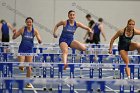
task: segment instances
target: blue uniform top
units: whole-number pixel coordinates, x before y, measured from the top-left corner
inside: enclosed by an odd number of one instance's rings
[[[31,32],[30,33],[27,29],[27,27],[25,27],[24,30],[22,37],[22,40],[19,47],[19,53],[32,53],[33,52],[34,42],[33,43],[34,39],[34,29],[33,27]]]
[[[98,23],[95,23],[95,26],[91,29],[94,30],[94,34],[98,34],[99,36],[100,32],[99,25]]]
[[[94,27],[91,29],[94,31],[92,43],[98,44],[100,41],[100,32],[101,32],[99,28],[99,23],[95,23]]]
[[[9,36],[9,28],[6,22],[3,22],[2,25],[2,29],[1,27],[2,33],[2,35],[7,36]]]
[[[74,21],[74,25],[72,27],[70,24],[68,19],[65,27],[64,26],[61,34],[61,37],[72,38],[73,38],[73,36],[77,28],[76,21]]]
[[[74,25],[72,27],[70,24],[68,19],[65,27],[64,26],[59,40],[59,44],[62,42],[68,43],[66,44],[70,47],[71,44],[73,40],[74,36],[74,34],[77,28],[76,21],[74,21]]]

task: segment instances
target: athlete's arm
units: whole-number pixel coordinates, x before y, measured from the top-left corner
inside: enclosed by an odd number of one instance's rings
[[[55,25],[53,33],[54,38],[57,38],[56,32],[59,26],[63,25],[64,27],[65,21],[61,21]]]
[[[42,40],[38,30],[37,29],[33,30],[35,31],[35,35],[37,39],[39,44],[43,43],[42,42]]]
[[[7,23],[8,27],[13,31],[14,34],[16,30],[10,23],[9,23]]]
[[[113,42],[114,44],[115,39],[116,39],[120,36],[122,31],[120,30],[118,31],[117,32],[112,38],[110,42],[110,44],[109,53],[112,54]]]
[[[0,22],[0,32],[2,28],[2,24]]]
[[[24,31],[24,27],[20,28],[22,29],[18,29],[20,30],[16,32],[16,30],[14,33],[12,39],[15,39],[21,35],[22,35],[23,31]]]
[[[104,28],[103,25],[99,25],[99,28],[104,39],[104,41],[106,41],[106,37],[104,32]]]
[[[140,30],[136,29],[134,29],[135,33],[134,31],[135,35],[140,35]]]
[[[0,30],[1,32],[2,25],[0,22]],[[1,37],[0,40],[1,42]]]
[[[79,27],[80,27],[86,30],[90,33],[90,38],[92,41],[93,35],[93,31],[87,26],[86,26],[83,24],[79,22],[76,23],[78,28]]]

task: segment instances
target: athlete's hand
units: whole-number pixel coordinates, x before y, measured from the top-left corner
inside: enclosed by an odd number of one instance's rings
[[[58,37],[54,32],[53,34],[54,38],[57,38]]]
[[[109,50],[108,53],[111,54],[112,54],[112,49],[107,49]]]
[[[41,44],[42,42],[42,40],[38,40],[38,43]]]
[[[14,29],[13,32],[14,35],[16,33],[16,29]]]
[[[91,29],[89,33],[92,34],[93,34],[93,31]]]

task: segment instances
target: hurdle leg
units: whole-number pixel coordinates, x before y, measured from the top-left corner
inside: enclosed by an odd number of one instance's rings
[[[74,93],[74,85],[72,84],[70,84],[70,93]]]
[[[43,78],[46,78],[47,76],[47,67],[43,67]],[[46,90],[46,84],[43,84],[43,89]]]
[[[60,78],[61,80],[63,73],[63,65],[62,64],[58,64],[58,78]],[[58,86],[58,93],[62,93],[62,85],[61,82]]]
[[[0,60],[2,63],[3,59],[3,55],[4,54],[0,53]]]
[[[133,79],[134,79],[134,67],[136,66],[132,65],[129,65],[130,69],[130,78]],[[130,93],[134,93],[134,85],[130,85]]]
[[[94,74],[92,73],[94,73],[94,69],[92,68],[91,67],[89,71],[91,72],[89,72],[90,78],[93,78]],[[94,62],[93,57],[94,59],[95,55],[91,55],[89,56],[90,58],[90,63],[93,63]]]
[[[130,93],[134,93],[134,85],[130,85]]]
[[[102,67],[99,67],[99,78],[102,78]],[[99,63],[102,63],[103,57],[102,55],[98,55],[99,59]]]
[[[94,73],[93,75],[94,69],[92,68],[90,68],[90,78],[93,78]]]
[[[72,55],[72,63],[75,63],[75,55]]]
[[[3,76],[3,65],[4,64],[0,63],[0,78],[4,77]],[[3,93],[3,82],[0,82],[0,93]]]
[[[98,81],[98,82],[100,85],[100,91],[101,89],[100,93],[105,93],[105,81]]]
[[[58,86],[58,93],[62,93],[62,85],[61,82]]]
[[[124,85],[121,85],[120,88],[120,93],[124,93]]]
[[[3,53],[3,61],[6,62],[7,62],[8,56],[8,54],[7,53]]]
[[[74,48],[72,48],[72,63],[75,63],[75,55],[73,55],[77,53],[76,52]]]
[[[13,93],[12,90],[12,84],[11,80],[5,80],[5,90],[6,92],[4,93]]]
[[[80,67],[80,78],[84,77],[82,76],[83,72],[82,69],[84,68]]]
[[[82,72],[83,67],[80,67],[80,78],[82,78],[83,70]]]
[[[114,71],[113,75],[113,79],[115,79],[119,78],[118,75],[118,69],[116,67],[115,63],[119,63],[117,62],[116,61],[113,57],[112,59],[113,67],[113,73]]]
[[[43,53],[43,48],[38,48],[40,53]]]
[[[119,66],[120,72],[120,79],[124,79],[124,71],[125,65],[121,65]],[[120,93],[124,93],[124,85],[121,85],[120,88]]]
[[[54,78],[54,69],[53,64],[51,68],[50,66],[50,78]],[[55,55],[53,54],[49,54],[50,58],[50,62],[54,63],[55,61]],[[52,88],[53,86],[51,82],[49,90],[52,91]]]
[[[124,79],[124,71],[125,65],[121,65],[119,66],[120,72],[120,79]]]
[[[87,93],[93,93],[92,84],[93,83],[95,82],[93,81],[86,81],[87,89]]]
[[[23,93],[24,81],[22,80],[17,80],[18,86],[18,93]]]
[[[9,70],[9,65],[7,63],[3,63],[2,66],[3,66],[2,69],[2,76],[4,77],[8,77],[9,75],[8,76]]]
[[[41,74],[42,70],[42,66],[41,68],[40,66],[38,72],[39,70],[38,74],[39,72],[39,78],[43,77],[42,76],[42,72]]]
[[[0,93],[3,93],[3,82],[0,82]]]
[[[42,57],[41,61],[45,63],[47,62],[48,54],[43,54]],[[43,67],[43,78],[46,78],[47,76],[47,67]],[[47,90],[46,86],[48,85],[44,84],[43,85],[43,89],[46,90]],[[41,76],[42,76],[42,75],[41,74]]]
[[[50,66],[50,78],[54,78],[54,69],[53,64],[51,68]],[[52,91],[53,87],[52,89],[53,86],[51,82],[49,90]]]
[[[74,78],[74,64],[70,64],[69,66],[70,68],[70,78]],[[74,93],[74,85],[72,84],[70,84],[70,93]]]
[[[47,68],[45,67],[43,67],[43,78],[46,78],[47,77],[46,73],[47,75]]]
[[[80,67],[80,78],[82,78],[82,73],[83,73],[82,69],[84,68]],[[81,55],[80,59],[80,63],[83,63],[83,57]],[[82,51],[81,53],[83,53]]]
[[[138,79],[140,79],[140,67],[139,65],[138,72]],[[140,62],[140,56],[138,56],[139,61],[138,65]]]
[[[99,68],[99,78],[102,78],[102,68]]]
[[[7,65],[8,65],[7,71],[8,77],[12,77],[13,73],[13,67],[12,63],[8,63]]]
[[[115,67],[115,72],[117,77],[116,78],[116,79],[120,79],[119,74],[120,72],[118,66],[116,69]],[[117,58],[115,61],[116,64],[119,64],[120,62],[120,57],[116,56]]]
[[[138,79],[140,79],[140,67],[139,65],[138,72]]]

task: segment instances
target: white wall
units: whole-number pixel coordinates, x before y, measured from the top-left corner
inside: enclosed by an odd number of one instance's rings
[[[16,28],[18,29],[24,25],[25,25],[24,22],[26,16],[31,16],[33,17],[35,21],[44,26],[50,31],[53,29],[54,25],[55,24],[61,20],[66,20],[67,18],[67,12],[72,9],[76,11],[76,20],[81,22],[86,25],[87,25],[87,21],[85,18],[86,13],[90,12],[92,14],[98,16],[96,17],[101,17],[107,22],[119,28],[124,28],[126,25],[127,21],[129,18],[133,18],[136,22],[136,28],[140,28],[140,19],[139,21],[140,13],[139,11],[140,7],[140,1],[115,1],[107,0],[109,1],[81,0],[17,0],[16,5],[17,10],[16,21],[17,25]],[[0,0],[0,19],[2,18],[12,23],[14,22],[14,10],[10,10],[9,6],[13,8],[15,7],[15,0]],[[49,43],[54,42],[58,42],[58,39],[55,39],[53,38],[51,33],[46,31],[44,28],[35,25],[36,28],[38,28],[42,38],[44,42]],[[115,31],[115,30],[110,28],[109,26],[105,24],[105,31],[107,38],[107,42],[103,42],[102,40],[102,43],[109,43],[111,37],[114,35]],[[75,34],[75,39],[79,40],[79,41],[83,42],[83,36],[85,35],[85,31],[81,29],[78,28],[76,33]],[[140,38],[138,36],[135,38],[138,42],[140,39]],[[59,31],[60,34],[62,29],[62,28],[60,28]],[[3,2],[6,2],[4,6],[3,3]],[[19,41],[20,38],[16,40],[17,41]],[[96,20],[96,18],[92,18],[95,20]],[[24,15],[24,16],[22,15],[23,13]]]

